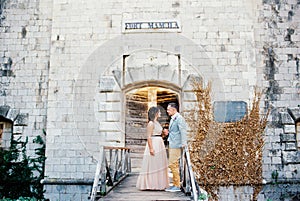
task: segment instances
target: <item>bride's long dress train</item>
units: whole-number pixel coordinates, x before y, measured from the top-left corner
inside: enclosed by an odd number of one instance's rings
[[[154,151],[155,149],[155,154],[154,156],[150,155],[148,143],[147,144],[144,152],[141,170],[137,182],[136,187],[141,190],[163,190],[169,187],[168,167],[168,163],[166,151],[165,146],[161,137],[159,136],[152,136],[152,142]]]

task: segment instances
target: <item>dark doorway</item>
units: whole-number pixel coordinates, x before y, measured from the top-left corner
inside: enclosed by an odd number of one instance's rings
[[[154,105],[160,108],[161,112],[161,117],[159,121],[162,126],[169,123],[170,119],[166,112],[167,106],[170,102],[174,102],[178,103],[179,98],[177,92],[161,87],[142,87],[144,88],[135,89],[130,91],[126,93],[126,99],[125,120],[126,118],[125,127],[125,141],[126,147],[130,147],[131,151],[132,167],[133,171],[140,168],[141,161],[147,140],[146,128],[148,121],[147,113],[149,108]]]

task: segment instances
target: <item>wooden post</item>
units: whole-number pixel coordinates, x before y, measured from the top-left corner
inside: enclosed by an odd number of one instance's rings
[[[100,157],[98,161],[96,169],[95,176],[92,189],[91,197],[91,201],[95,201],[96,199],[97,190],[100,177],[100,176],[102,165],[104,158],[104,148],[102,145],[100,148]]]
[[[192,193],[194,201],[197,201],[198,200],[198,196],[195,181],[196,183],[194,176],[194,175],[191,164],[189,152],[188,147],[185,147],[186,162],[187,164],[189,174],[192,188]]]

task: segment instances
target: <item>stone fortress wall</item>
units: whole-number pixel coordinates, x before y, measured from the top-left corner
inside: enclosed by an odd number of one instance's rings
[[[46,196],[52,200],[86,200],[95,171],[98,149],[101,144],[120,146],[125,145],[124,132],[124,88],[138,82],[157,80],[166,84],[179,86],[182,106],[187,109],[193,100],[190,89],[187,84],[191,76],[198,76],[206,82],[211,80],[213,84],[213,101],[243,101],[249,104],[253,97],[253,89],[257,86],[265,90],[261,105],[262,113],[271,107],[271,113],[265,135],[265,142],[263,162],[263,176],[267,184],[259,196],[260,200],[274,199],[299,195],[299,184],[300,176],[298,170],[300,165],[299,142],[299,104],[300,95],[299,68],[300,43],[299,28],[300,14],[299,10],[300,2],[295,0],[281,1],[270,0],[258,1],[236,0],[210,1],[177,1],[173,0],[141,2],[131,0],[125,1],[17,0],[2,0],[0,10],[0,55],[1,59],[0,112],[4,118],[3,125],[8,130],[4,138],[8,141],[10,129],[13,136],[28,136],[30,141],[46,129],[46,173],[47,179]],[[220,200],[240,199],[237,190],[230,187],[221,189]],[[123,61],[124,55],[130,55],[125,67],[132,68],[132,73],[122,74]],[[250,199],[253,193],[251,188],[244,188],[242,194]],[[175,70],[178,60],[180,54],[181,71]],[[33,151],[34,145],[30,144],[29,148]],[[273,187],[275,178],[278,185]],[[150,77],[151,73],[155,73],[156,77]],[[163,24],[155,24],[155,22],[166,22]],[[166,76],[173,72],[174,76]]]

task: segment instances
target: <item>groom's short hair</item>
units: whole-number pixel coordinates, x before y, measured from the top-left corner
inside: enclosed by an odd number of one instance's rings
[[[169,103],[168,106],[169,106],[176,109],[178,112],[178,105],[176,103],[172,102],[173,103]]]

